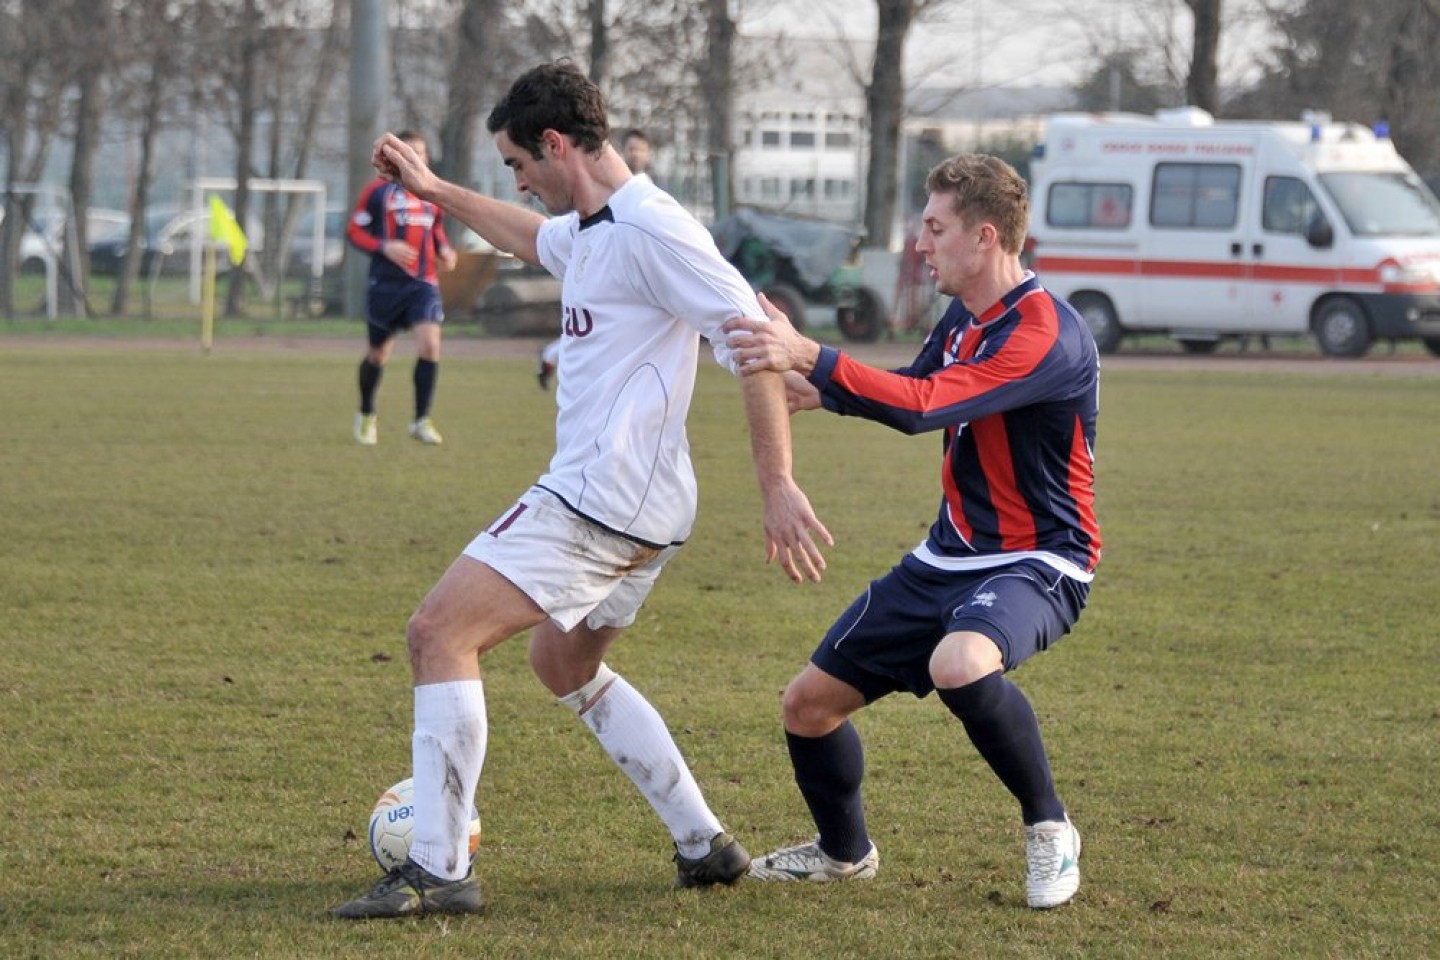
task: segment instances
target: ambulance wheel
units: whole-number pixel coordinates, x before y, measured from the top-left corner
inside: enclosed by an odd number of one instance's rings
[[[1422,339],[1422,341],[1427,351],[1433,356],[1440,357],[1440,338],[1431,337]]]
[[[1104,355],[1117,351],[1125,332],[1108,298],[1101,294],[1091,293],[1076,293],[1069,301],[1086,323],[1095,341],[1098,351]]]
[[[1319,346],[1324,354],[1331,357],[1352,358],[1362,356],[1369,350],[1372,340],[1368,319],[1358,302],[1348,297],[1341,296],[1329,299],[1322,303],[1313,318],[1313,332]]]
[[[779,310],[786,315],[793,327],[797,330],[803,330],[806,324],[805,301],[799,291],[793,287],[782,284],[777,284],[761,290],[767,299]]]

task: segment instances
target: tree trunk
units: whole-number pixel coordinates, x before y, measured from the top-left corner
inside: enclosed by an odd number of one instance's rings
[[[1215,114],[1218,110],[1218,52],[1222,23],[1222,0],[1185,0],[1193,15],[1193,45],[1190,69],[1187,81],[1187,102]]]
[[[127,252],[114,289],[111,306],[111,315],[122,316],[128,311],[130,291],[138,282],[145,257],[146,223],[145,212],[149,204],[150,190],[154,177],[156,143],[161,123],[161,114],[165,88],[169,79],[161,60],[157,59],[150,63],[143,113],[140,119],[140,157],[131,206],[131,222],[127,245]]]
[[[447,179],[463,184],[471,183],[474,163],[477,123],[484,106],[483,100],[490,66],[495,60],[495,24],[501,21],[502,9],[498,0],[467,0],[460,15],[458,35],[449,73],[447,104],[440,137],[440,154],[436,161],[437,172]]]
[[[865,218],[865,246],[885,248],[889,246],[896,211],[898,159],[901,126],[904,114],[904,83],[903,54],[906,37],[917,12],[917,0],[877,0],[878,30],[871,81],[866,90],[866,104],[870,128],[869,161],[866,182]]]
[[[604,89],[609,68],[609,41],[606,19],[606,0],[588,0],[587,9],[590,39],[590,66],[589,77],[599,88]]]
[[[339,71],[345,20],[336,12],[325,32],[313,79],[307,90],[304,115],[296,136],[294,165],[290,175],[296,179],[306,179],[311,154],[314,149],[320,118],[326,106],[332,82]],[[279,282],[283,282],[291,248],[304,207],[292,196],[285,204],[283,221],[279,233]],[[325,218],[324,203],[315,210],[316,229],[324,230]],[[304,202],[313,203],[313,198],[306,197]],[[281,176],[277,164],[275,176]]]
[[[728,0],[707,0],[707,57],[701,68],[701,84],[704,101],[708,108],[707,143],[709,158],[714,216],[718,218],[729,214],[733,195],[733,151],[732,136],[734,112],[733,77],[733,48],[736,31],[735,21],[730,17]]]
[[[1431,101],[1431,96],[1417,88],[1424,58],[1427,54],[1422,39],[1426,33],[1426,10],[1423,1],[1409,0],[1401,11],[1400,29],[1393,36],[1389,53],[1389,66],[1384,78],[1384,86],[1380,93],[1380,117],[1389,124],[1390,134],[1397,150],[1404,156],[1410,149],[1410,123],[1412,111],[1418,113]]]
[[[78,305],[83,307],[88,279],[88,213],[93,193],[94,150],[98,137],[101,109],[101,70],[99,64],[93,64],[95,68],[84,73],[79,82],[75,137],[69,186],[74,217],[74,237],[66,236],[61,258],[60,309],[62,313],[74,314]],[[67,253],[71,249],[79,250],[79,263],[73,265],[79,275],[71,275],[72,265]]]
[[[257,66],[262,42],[260,14],[255,0],[245,0],[242,18],[243,28],[238,99],[238,134],[236,140],[236,191],[234,197],[234,215],[242,230],[247,229],[250,200],[249,180],[253,175],[252,153],[255,137],[257,105]],[[225,315],[236,316],[241,315],[241,302],[244,290],[245,272],[242,267],[231,270],[226,299]],[[197,243],[203,238],[195,237]]]

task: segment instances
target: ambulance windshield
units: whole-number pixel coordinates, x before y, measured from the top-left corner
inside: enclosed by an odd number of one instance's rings
[[[1320,181],[1338,206],[1354,235],[1365,237],[1407,237],[1440,235],[1440,202],[1419,177],[1410,172],[1333,172],[1320,175]]]

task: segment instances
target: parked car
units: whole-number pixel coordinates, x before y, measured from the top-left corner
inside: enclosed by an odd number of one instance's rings
[[[331,206],[325,210],[323,225],[324,236],[322,265],[324,270],[334,269],[341,264],[344,253],[346,223],[349,211],[343,207]],[[312,230],[315,218],[312,207],[302,213],[294,236],[290,244],[289,268],[291,273],[306,276],[310,275],[313,256]]]
[[[189,268],[190,254],[194,244],[208,242],[210,215],[208,209],[181,208],[173,205],[160,205],[148,208],[145,217],[145,230],[141,241],[142,273],[184,274]],[[122,269],[128,246],[128,217],[126,228],[104,242],[90,244],[91,270],[95,273],[118,274]],[[263,243],[263,230],[253,217],[245,233],[252,249],[259,249]]]
[[[66,262],[64,229],[65,219],[57,208],[49,208],[32,218],[31,228],[22,233],[17,260],[21,273],[44,274]],[[87,243],[93,244],[98,240],[106,240],[117,232],[128,230],[129,218],[125,211],[92,207],[87,211]]]
[[[89,250],[92,274],[117,275],[122,272],[127,254],[130,228],[130,218],[126,216],[123,228],[104,238],[96,239],[92,238],[89,244]],[[154,248],[159,230],[173,215],[165,211],[156,210],[146,214],[146,225],[140,241],[140,251],[142,258],[147,258],[148,251]],[[142,273],[148,260],[142,259]]]

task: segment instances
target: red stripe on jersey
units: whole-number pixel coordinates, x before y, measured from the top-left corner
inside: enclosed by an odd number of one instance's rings
[[[1030,550],[1036,547],[1036,534],[1033,514],[1019,491],[1004,416],[998,415],[980,419],[969,426],[974,438],[995,514],[1002,550]]]
[[[951,458],[957,442],[957,428],[951,427],[946,429],[947,439],[941,474],[942,487],[946,514],[953,528],[967,545],[973,543],[973,528],[965,517],[962,496],[957,484]]]
[[[1077,416],[1071,450],[1068,489],[1076,505],[1080,526],[1089,541],[1089,554],[1086,569],[1092,571],[1099,565],[1102,545],[1098,520],[1094,509],[1093,456],[1085,440],[1083,423]]]

